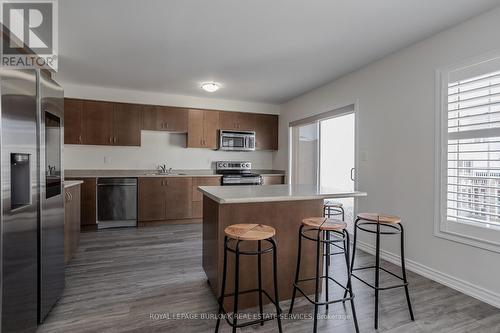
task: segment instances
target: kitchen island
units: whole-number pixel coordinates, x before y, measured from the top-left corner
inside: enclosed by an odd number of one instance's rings
[[[303,218],[323,215],[323,199],[359,197],[366,196],[366,192],[348,191],[330,188],[319,188],[313,185],[274,185],[272,186],[200,186],[199,190],[203,193],[203,267],[213,292],[219,297],[223,265],[224,229],[230,225],[240,223],[253,223],[269,225],[276,229],[276,236],[278,259],[278,279],[280,300],[291,299],[292,287],[296,265],[298,238],[298,231]],[[240,260],[240,290],[252,289],[257,286],[257,256],[242,256]],[[303,257],[301,272],[301,277],[314,276],[315,268],[315,248],[313,242],[304,242],[302,247]],[[264,289],[272,293],[272,261],[271,255],[263,255],[262,260],[263,282]],[[231,253],[228,257],[228,273],[226,285],[226,293],[232,292],[234,284],[234,257]],[[258,305],[257,293],[240,296],[239,308],[248,308]],[[257,242],[244,242],[242,249],[256,249]],[[314,285],[310,283],[303,288],[306,292],[314,293]],[[226,298],[225,303],[226,308],[231,308],[231,298]]]

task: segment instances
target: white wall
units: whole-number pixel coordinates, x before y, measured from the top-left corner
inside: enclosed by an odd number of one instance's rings
[[[359,211],[379,211],[402,216],[407,234],[407,255],[412,269],[494,304],[500,307],[500,264],[500,254],[449,241],[433,236],[434,182],[434,155],[435,69],[458,62],[500,48],[500,8],[491,11],[382,59],[344,77],[295,99],[282,106],[280,121],[281,150],[276,154],[274,167],[286,169],[288,156],[288,126],[289,122],[359,101],[359,152],[366,155],[366,160],[360,161],[358,173],[359,189],[368,192],[368,197],[359,201]],[[388,258],[395,258],[391,254],[399,254],[397,239],[387,237],[382,240]]]
[[[165,132],[149,131],[142,131],[142,142],[141,147],[90,146],[84,145],[64,145],[64,157],[65,169],[154,169],[160,164],[164,164],[175,169],[211,169],[211,162],[219,160],[250,160],[254,169],[272,169],[273,152],[225,152],[203,149],[186,148],[186,134],[173,134]]]
[[[248,160],[253,162],[253,168],[272,169],[273,152],[247,152],[243,153],[229,152],[222,152],[206,149],[186,149],[186,134],[173,134],[164,132],[142,131],[142,142],[141,147],[120,147],[76,145],[64,145],[64,157],[65,169],[154,169],[159,164],[164,164],[175,169],[207,169],[211,167],[211,162],[218,160]],[[63,81],[59,83],[65,88],[65,97],[146,104],[162,105],[259,113],[279,114],[280,107],[277,105],[239,101],[195,97],[180,95],[154,93],[90,86],[81,86]]]

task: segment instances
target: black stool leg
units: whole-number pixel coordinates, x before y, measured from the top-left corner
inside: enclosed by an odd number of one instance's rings
[[[354,295],[352,291],[351,276],[349,272],[350,272],[349,257],[350,250],[349,249],[349,233],[345,230],[344,229],[345,239],[344,244],[345,257],[347,269],[347,290],[349,291],[349,295],[351,298],[351,309],[354,323],[356,332],[359,333],[359,328],[356,313],[354,302]],[[348,246],[345,246],[346,242]]]
[[[380,223],[377,223],[376,238],[376,249],[375,278],[375,311],[374,328],[378,330],[378,308],[379,286],[379,278],[380,256]]]
[[[298,245],[297,264],[295,277],[293,290],[292,297],[289,310],[289,314],[291,314],[292,313],[297,290],[296,288],[296,284],[298,283],[300,272],[301,255],[302,235],[303,226],[302,225],[299,229],[299,240]]]
[[[314,325],[313,332],[316,333],[317,331],[317,325],[319,304],[319,294],[320,272],[320,263],[322,262],[322,258],[320,258],[321,252],[321,243],[320,239],[321,235],[321,230],[318,230],[316,252],[316,272],[315,283],[316,281],[315,288],[315,297],[314,318]]]
[[[281,309],[279,305],[278,281],[277,274],[277,247],[275,242],[273,238],[269,240],[272,244],[273,248],[273,269],[274,283],[275,299],[275,303],[277,315],[277,320],[279,332],[282,333],[281,314]]]
[[[327,241],[325,244],[326,244],[326,253],[325,274],[326,277],[325,282],[325,298],[326,302],[330,301],[329,300],[329,276],[330,256],[330,245],[328,241],[330,240],[330,234],[328,231],[324,231],[325,237]],[[327,302],[326,306],[327,311],[329,308],[329,304]]]
[[[342,217],[342,221],[345,221],[345,211],[343,207],[340,207]]]
[[[354,235],[352,251],[352,257],[349,271],[348,272],[348,277],[350,280],[353,270],[354,266],[356,249],[357,237],[357,227],[358,221],[361,219],[357,218],[355,221],[354,228]],[[343,299],[347,297],[347,291],[345,291]],[[346,245],[349,247],[349,244]]]
[[[403,226],[404,225],[400,224],[401,232],[401,264],[402,270],[403,280],[405,284],[405,290],[407,302],[411,320],[414,321],[414,316],[410,299],[409,292],[408,283],[406,273],[405,263],[404,252],[404,231]]]
[[[240,252],[239,247],[240,241],[237,241],[235,249],[235,273],[234,296],[234,300],[233,321],[233,328],[232,333],[236,333],[237,318],[238,314],[238,308],[239,286],[239,266]]]
[[[217,333],[219,329],[221,317],[223,314],[223,306],[225,290],[226,279],[227,269],[227,235],[224,240],[224,251],[223,268],[223,272],[221,289],[219,301],[219,308],[217,321],[215,331],[215,333]]]
[[[330,245],[327,241],[325,244],[326,263],[327,266],[330,266],[331,262],[330,253]],[[330,239],[330,235],[329,231],[325,231],[325,238],[328,242]]]
[[[262,275],[261,270],[262,272],[261,255],[261,242],[259,239],[258,244],[258,253],[259,251],[258,258],[258,279],[259,299],[259,307],[261,319],[263,319],[263,313],[262,294]],[[261,326],[263,326],[265,322],[261,322]]]

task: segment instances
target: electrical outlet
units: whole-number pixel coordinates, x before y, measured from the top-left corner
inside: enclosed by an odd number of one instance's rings
[[[103,164],[108,164],[110,162],[110,158],[106,156],[104,156],[103,162],[105,163]]]

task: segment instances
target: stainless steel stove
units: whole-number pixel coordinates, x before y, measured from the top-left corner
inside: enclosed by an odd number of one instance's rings
[[[262,176],[251,172],[252,167],[251,162],[245,161],[217,161],[216,164],[216,174],[222,174],[222,186],[235,185],[262,185]]]

